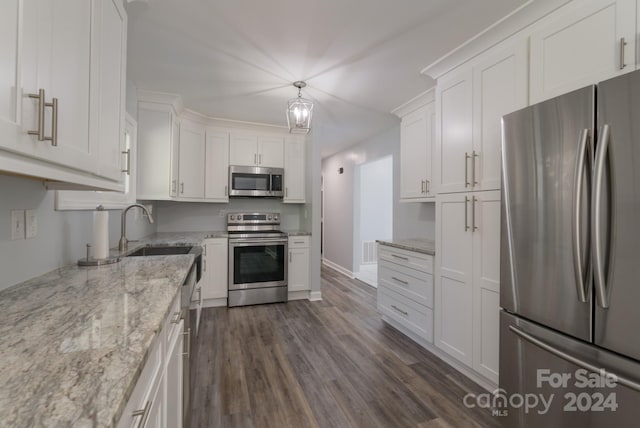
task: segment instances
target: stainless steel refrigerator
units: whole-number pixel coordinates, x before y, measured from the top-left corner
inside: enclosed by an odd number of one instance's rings
[[[634,72],[528,107],[503,117],[502,235],[501,248],[500,388],[494,398],[494,411],[508,427],[613,427],[640,426],[640,72]]]

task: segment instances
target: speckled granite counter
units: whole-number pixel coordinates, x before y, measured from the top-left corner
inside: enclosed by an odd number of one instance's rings
[[[401,239],[399,240],[388,241],[376,240],[379,244],[402,249],[421,253],[431,255],[435,255],[435,243],[433,240],[425,239]]]
[[[289,236],[311,236],[311,233],[307,231],[299,230],[284,230],[283,232],[287,234]]]
[[[67,426],[80,427],[108,427],[118,421],[146,359],[148,350],[168,313],[170,304],[179,291],[193,261],[193,255],[163,256],[125,258],[119,263],[99,267],[81,268],[74,265],[58,269],[0,292],[0,402],[1,425],[13,427]],[[144,241],[157,243],[151,236]]]

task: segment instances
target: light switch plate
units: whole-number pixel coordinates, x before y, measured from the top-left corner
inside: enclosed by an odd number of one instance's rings
[[[35,238],[37,235],[37,210],[33,209],[25,210],[25,219],[26,237],[27,239],[31,238]]]
[[[11,240],[18,240],[25,239],[25,210],[11,210]]]

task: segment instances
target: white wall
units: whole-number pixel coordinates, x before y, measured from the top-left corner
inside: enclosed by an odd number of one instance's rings
[[[0,176],[0,290],[65,265],[74,263],[86,254],[86,244],[92,240],[93,211],[54,211],[54,191],[47,191],[40,181],[8,176]],[[36,209],[38,225],[37,237],[31,239],[10,241],[10,210]],[[153,233],[156,229],[145,220],[135,220],[135,214],[131,211],[128,216],[127,235],[131,240]],[[116,246],[120,235],[120,210],[109,212],[109,232],[110,246]]]
[[[352,272],[354,271],[354,250],[353,246],[354,226],[354,174],[357,166],[389,155],[393,156],[393,239],[414,238],[424,238],[435,239],[435,203],[399,203],[399,160],[400,130],[398,125],[366,141],[327,158],[322,161],[322,174],[324,178],[325,215],[324,220],[324,258]],[[337,173],[340,167],[344,168],[343,174]]]
[[[359,220],[360,242],[382,239],[387,240],[393,238],[393,160],[391,155],[377,160],[360,165],[359,183],[360,203],[356,215],[356,221]]]

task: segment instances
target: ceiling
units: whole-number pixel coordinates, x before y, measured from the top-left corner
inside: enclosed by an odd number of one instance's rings
[[[298,90],[291,85],[293,81],[304,80],[308,84],[302,95],[315,101],[312,131],[324,157],[378,134],[399,121],[390,111],[432,86],[434,81],[420,74],[420,70],[523,4],[525,0],[278,0],[130,0],[127,7],[129,18],[128,77],[138,88],[180,94],[186,107],[208,116],[286,126],[285,108],[288,99],[296,97]]]

